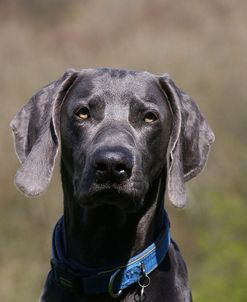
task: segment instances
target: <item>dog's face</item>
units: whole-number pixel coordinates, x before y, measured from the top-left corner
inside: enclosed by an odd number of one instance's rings
[[[124,210],[133,211],[142,206],[145,195],[151,183],[160,173],[166,162],[166,155],[171,129],[171,112],[167,101],[161,88],[156,80],[147,73],[141,73],[113,70],[91,70],[78,77],[67,94],[62,107],[61,118],[62,166],[70,174],[73,184],[74,198],[83,207],[94,207],[106,204],[114,205]]]
[[[214,140],[214,135],[198,107],[190,97],[178,88],[168,75],[156,76],[146,72],[139,72],[109,69],[89,69],[87,70],[68,70],[57,80],[38,91],[18,113],[12,121],[11,126],[14,133],[15,147],[21,166],[16,175],[15,181],[18,188],[28,196],[35,196],[43,192],[50,182],[57,152],[61,144],[62,151],[62,172],[66,170],[66,183],[73,192],[73,196],[82,207],[94,207],[106,204],[112,204],[126,210],[135,210],[142,206],[144,197],[153,181],[165,166],[167,174],[167,192],[170,200],[176,207],[182,207],[186,204],[185,182],[198,174],[205,165],[211,145]]]

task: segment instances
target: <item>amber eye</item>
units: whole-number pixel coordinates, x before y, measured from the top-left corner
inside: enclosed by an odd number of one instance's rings
[[[85,120],[89,118],[90,116],[88,108],[84,107],[82,108],[76,112],[76,114],[80,119]]]
[[[158,119],[156,115],[154,114],[155,113],[150,112],[146,113],[146,114],[144,118],[144,122],[147,123],[152,123]]]

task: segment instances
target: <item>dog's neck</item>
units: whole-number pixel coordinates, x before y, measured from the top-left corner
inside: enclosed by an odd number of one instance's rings
[[[62,169],[62,177],[64,193],[64,216],[65,228],[64,226],[65,249],[67,256],[89,267],[105,267],[113,265],[117,265],[126,261],[143,250],[148,246],[154,242],[160,232],[163,221],[163,203],[165,188],[165,177],[163,172],[160,178],[153,182],[145,198],[144,207],[135,213],[126,213],[114,206],[104,206],[96,208],[84,209],[79,206],[77,202],[73,200],[73,195],[72,186],[65,172]]]

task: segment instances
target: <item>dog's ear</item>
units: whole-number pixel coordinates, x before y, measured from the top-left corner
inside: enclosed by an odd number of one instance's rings
[[[207,160],[211,145],[214,140],[214,135],[210,127],[198,107],[188,95],[178,88],[168,75],[165,75],[159,78],[160,84],[171,109],[173,122],[167,155],[167,188],[169,200],[177,207],[183,207],[186,203],[185,182],[196,176],[203,168]]]
[[[15,183],[20,190],[28,196],[35,196],[43,192],[49,183],[51,178],[56,156],[58,150],[60,138],[59,127],[60,129],[60,109],[64,98],[67,92],[77,77],[77,71],[70,69],[65,72],[59,79],[46,86],[36,93],[31,98],[10,123],[14,136],[15,149],[21,165],[15,177]]]

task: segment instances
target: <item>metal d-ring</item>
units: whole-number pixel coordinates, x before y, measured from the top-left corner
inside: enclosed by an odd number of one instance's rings
[[[109,295],[113,297],[114,298],[115,298],[119,297],[122,293],[122,289],[121,289],[116,293],[113,292],[113,287],[116,276],[121,272],[121,269],[116,270],[112,275],[111,275],[108,286],[108,291]]]

